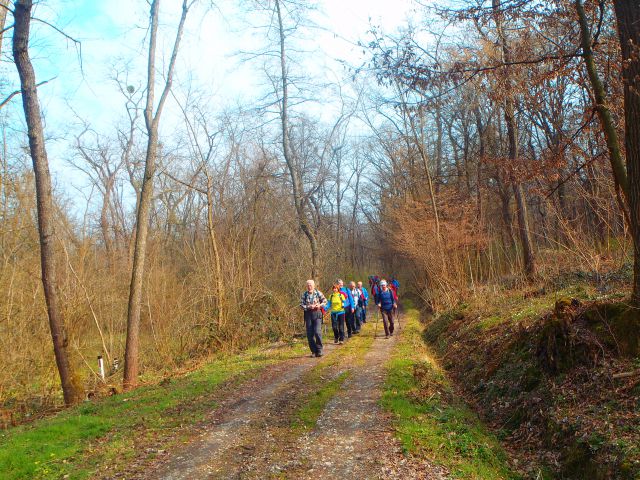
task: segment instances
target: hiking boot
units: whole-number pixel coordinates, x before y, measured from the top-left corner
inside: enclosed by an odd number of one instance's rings
[[[389,335],[385,335],[385,339],[389,339],[391,337]]]
[[[315,353],[311,353],[310,356],[312,358],[316,357],[316,354]]]
[[[336,338],[334,341],[334,344],[338,344],[339,342],[338,338],[337,340]]]
[[[324,353],[320,352],[316,354],[316,357],[321,357],[324,355],[322,354]]]
[[[338,343],[341,345],[344,343],[341,339]]]

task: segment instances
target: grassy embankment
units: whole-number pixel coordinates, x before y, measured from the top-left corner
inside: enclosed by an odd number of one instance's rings
[[[388,377],[384,387],[382,406],[394,414],[396,429],[405,451],[430,460],[446,467],[454,478],[481,479],[485,480],[519,478],[509,468],[507,457],[496,438],[490,434],[478,418],[453,391],[450,381],[440,368],[423,339],[423,326],[420,321],[418,310],[408,305],[402,316],[402,332],[388,365]]]
[[[198,370],[183,376],[165,380],[156,385],[142,387],[124,394],[88,402],[66,410],[56,416],[0,433],[0,479],[26,479],[61,478],[80,479],[90,477],[106,465],[113,469],[140,455],[149,455],[183,441],[188,434],[188,428],[201,422],[215,406],[226,385],[232,385],[256,375],[267,365],[304,354],[306,348],[303,341],[277,348],[253,349],[242,354],[218,358]]]
[[[425,338],[441,358],[441,363],[473,402],[487,422],[494,426],[519,459],[522,472],[529,477],[580,479],[640,478],[640,365],[639,348],[640,314],[628,306],[619,285],[608,284],[608,295],[603,295],[588,281],[572,278],[535,289],[489,290],[428,322]]]

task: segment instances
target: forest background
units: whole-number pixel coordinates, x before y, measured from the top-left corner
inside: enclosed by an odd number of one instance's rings
[[[0,373],[0,406],[23,415],[60,405],[60,357],[68,360],[65,401],[72,404],[100,384],[94,357],[103,355],[116,383],[124,364],[126,388],[185,367],[211,354],[289,338],[302,330],[297,302],[303,280],[313,275],[325,289],[336,276],[365,279],[369,273],[398,273],[406,290],[432,309],[448,308],[470,297],[493,295],[518,285],[541,284],[568,274],[589,277],[604,294],[616,277],[633,292],[630,305],[637,301],[638,221],[638,135],[624,124],[637,108],[638,28],[627,30],[632,43],[623,40],[619,9],[633,2],[527,1],[434,4],[408,3],[396,25],[378,26],[374,19],[357,36],[319,50],[316,42],[346,38],[322,22],[323,6],[300,1],[272,0],[213,5],[209,1],[152,3],[130,13],[129,1],[101,20],[125,19],[129,24],[99,46],[118,45],[96,72],[87,41],[76,35],[75,22],[93,24],[91,17],[61,15],[52,2],[40,2],[33,11],[31,47],[42,101],[45,137],[55,181],[51,213],[51,289],[57,293],[61,333],[55,358],[52,348],[51,302],[45,301],[35,179],[25,133],[36,125],[20,108],[18,79],[7,72],[1,86],[3,143],[0,188],[0,354],[6,367]],[[206,56],[200,48],[225,40],[210,34],[224,23],[236,37],[231,56]],[[9,29],[2,40],[3,70],[13,70],[17,36]],[[14,25],[14,12],[31,2],[3,2],[6,26]],[[349,58],[330,58],[349,44]]]

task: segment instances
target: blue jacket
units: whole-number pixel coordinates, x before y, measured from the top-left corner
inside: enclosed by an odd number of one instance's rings
[[[364,306],[368,305],[369,295],[369,294],[366,288],[363,286],[361,290],[364,298]]]
[[[377,299],[378,303],[382,305],[381,306],[382,310],[389,311],[393,309],[394,302],[396,304],[395,298],[393,292],[388,288],[386,292],[380,290]]]
[[[348,289],[344,287],[343,286],[340,290],[347,298],[347,302],[345,305],[345,309],[349,308],[353,310],[355,309],[355,303],[353,297]]]

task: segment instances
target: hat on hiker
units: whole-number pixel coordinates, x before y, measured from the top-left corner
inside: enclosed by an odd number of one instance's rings
[[[382,280],[381,282],[380,280],[380,286],[387,286],[387,284],[386,280]]]

